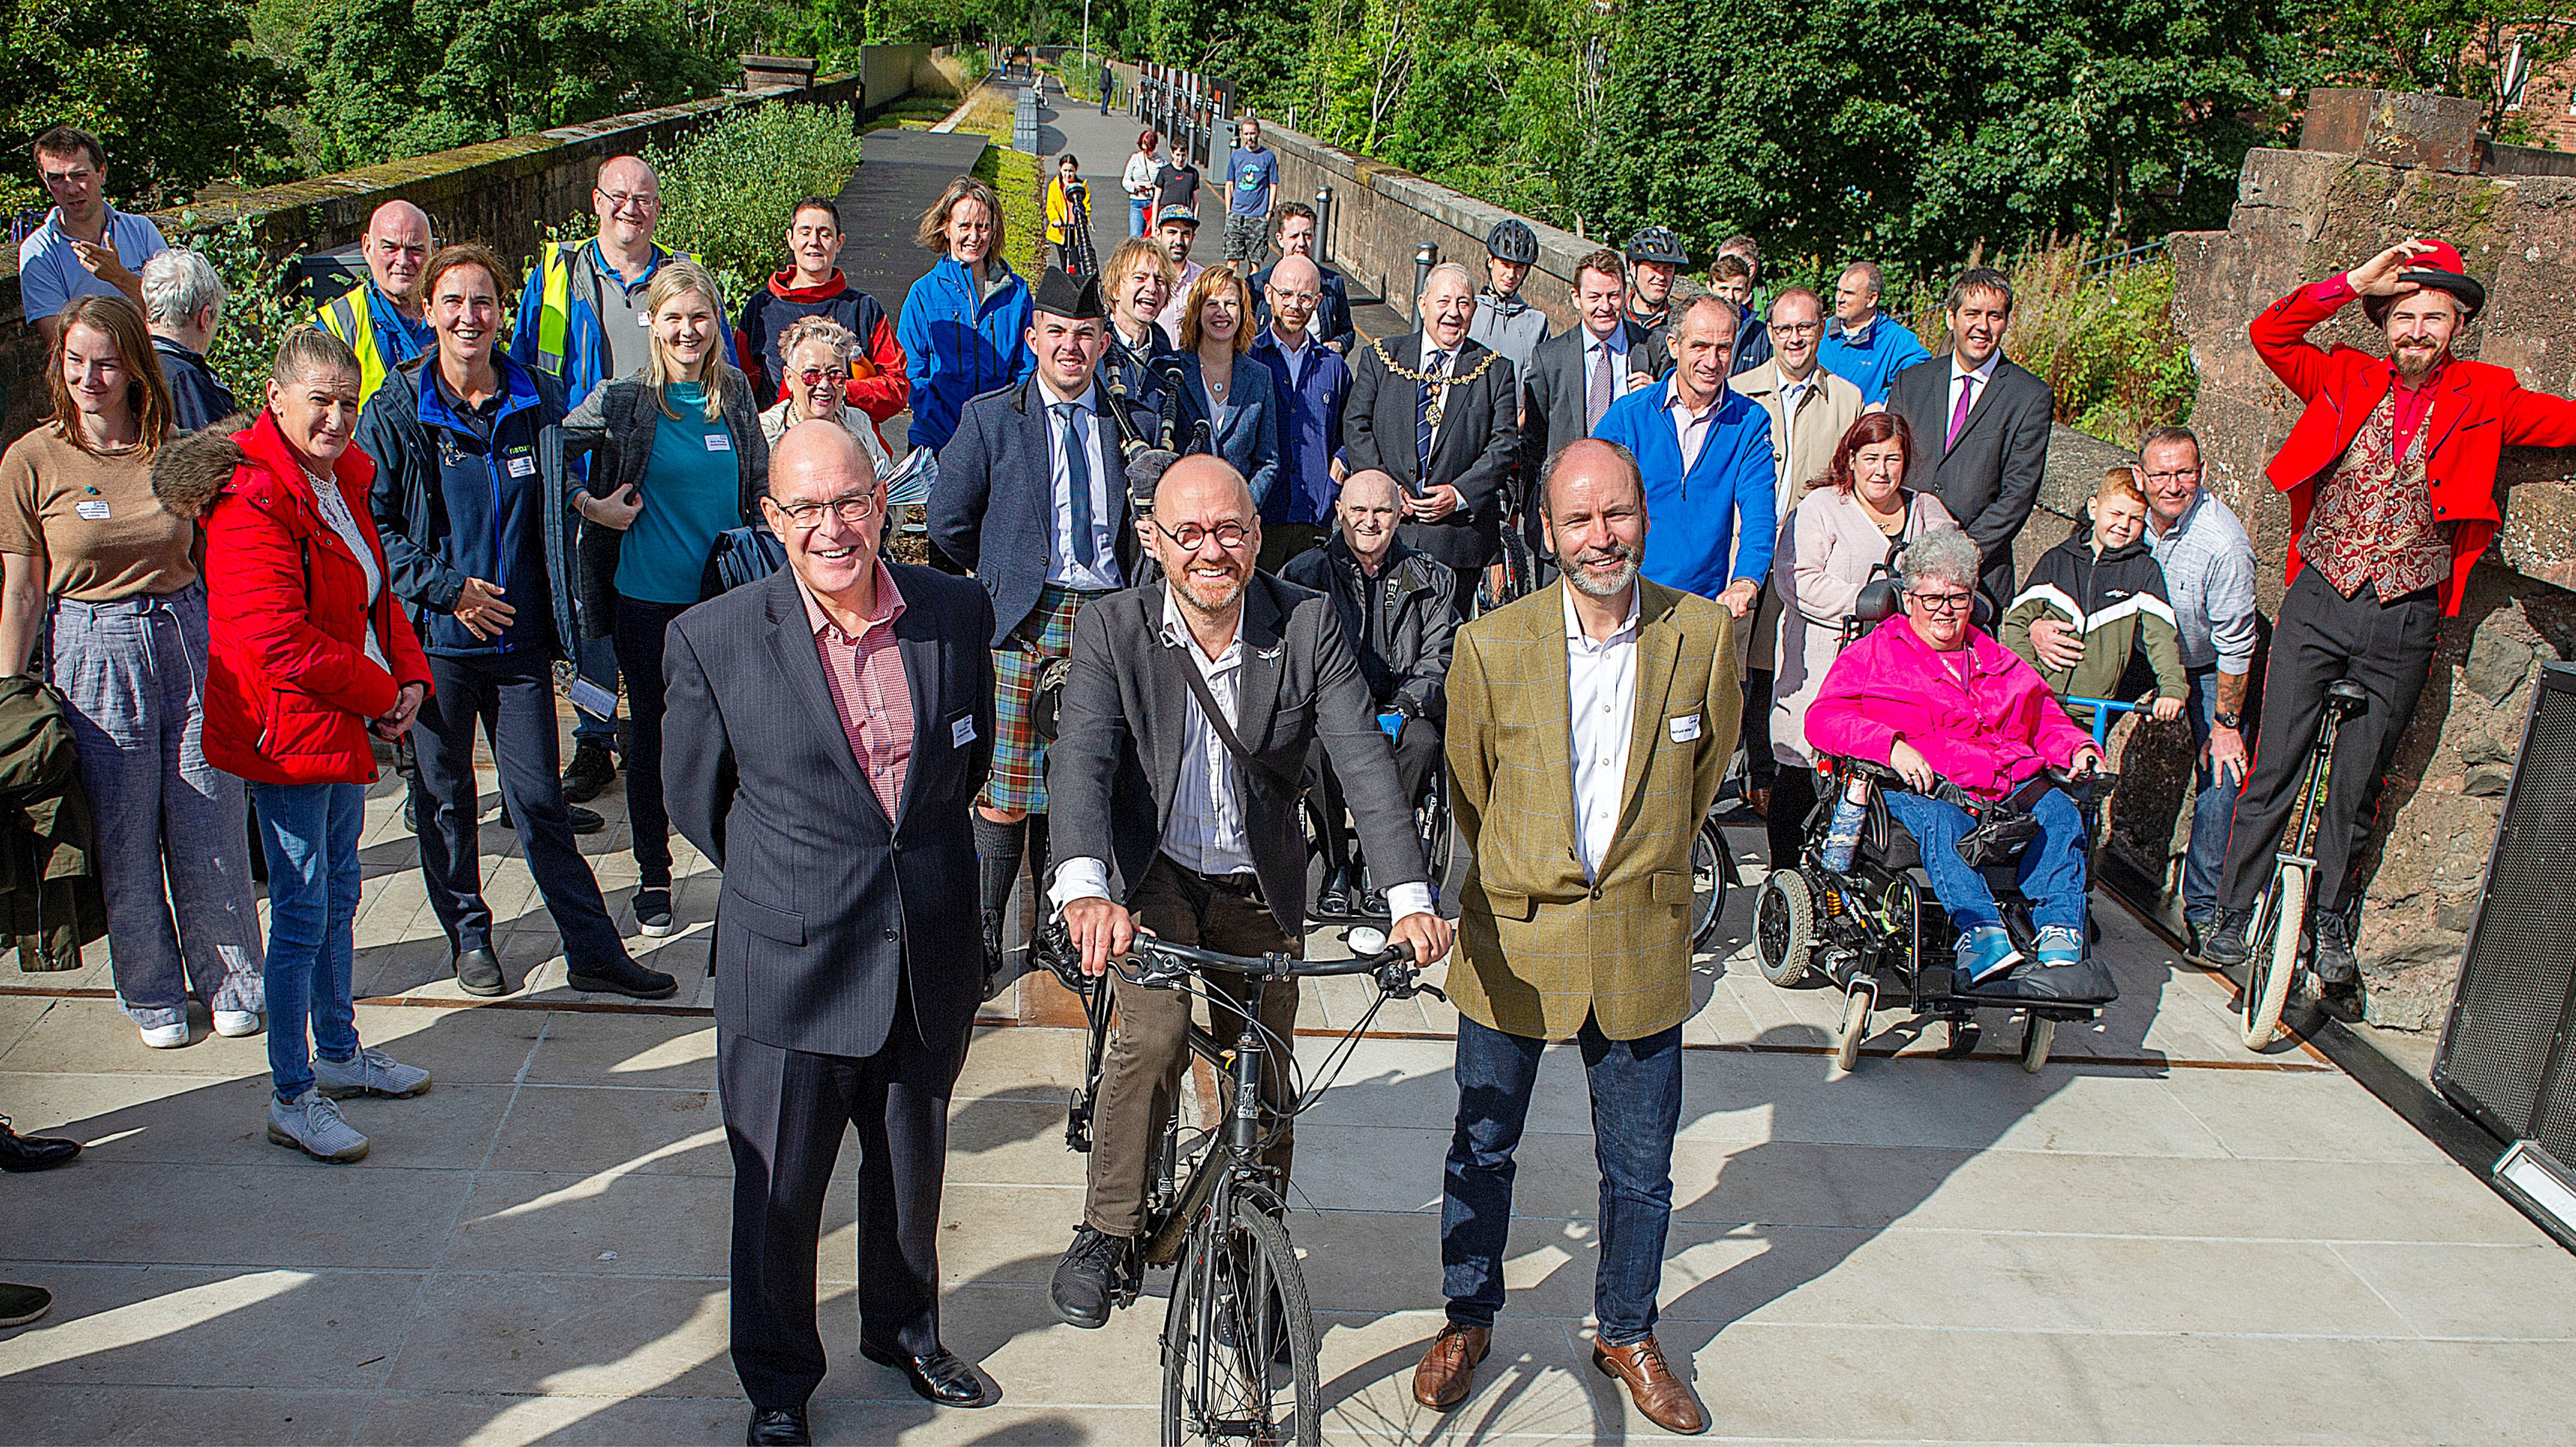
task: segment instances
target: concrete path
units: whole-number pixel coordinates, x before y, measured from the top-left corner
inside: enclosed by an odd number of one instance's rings
[[[1892,1015],[1859,1072],[1837,1079],[1823,1053],[1830,1000],[1764,984],[1743,954],[1749,891],[1732,899],[1718,951],[1697,964],[1661,1338],[1695,1379],[1726,1442],[2559,1443],[2576,1420],[2576,1262],[2342,1075],[2295,1045],[2255,1059],[2229,1041],[2225,990],[2105,903],[2105,942],[2125,995],[2097,1028],[2062,1032],[2059,1061],[2034,1078],[2003,1058],[1947,1063],[1915,1052]],[[375,1152],[360,1166],[323,1167],[263,1139],[264,1041],[206,1038],[180,1051],[146,1051],[107,998],[104,961],[69,977],[0,975],[0,1112],[91,1147],[66,1170],[0,1179],[0,1277],[51,1286],[53,1316],[0,1338],[0,1440],[19,1442],[539,1443],[739,1441],[744,1413],[725,1347],[731,1174],[715,1101],[704,960],[716,875],[680,844],[677,936],[634,944],[685,982],[671,1006],[638,1006],[572,993],[510,835],[483,836],[514,997],[480,1004],[456,993],[390,789],[371,800],[358,968],[363,1036],[437,1074],[427,1097],[350,1105]],[[1454,1104],[1446,1010],[1429,1001],[1384,1010],[1337,1085],[1301,1124],[1295,1231],[1320,1317],[1332,1441],[1614,1442],[1652,1432],[1584,1362],[1596,1192],[1579,1062],[1550,1055],[1525,1143],[1508,1312],[1473,1402],[1444,1420],[1410,1405],[1406,1375],[1437,1318],[1439,1165]],[[1077,1213],[1083,1162],[1062,1147],[1064,1092],[1081,1071],[1078,1035],[1019,1025],[980,1033],[955,1100],[943,1254],[946,1339],[1000,1384],[1001,1404],[977,1413],[931,1411],[855,1352],[851,1188],[831,1199],[820,1287],[832,1367],[815,1404],[825,1442],[1129,1443],[1155,1432],[1157,1303],[1087,1334],[1053,1323],[1043,1285]],[[598,801],[613,829],[585,842],[623,927],[633,883],[619,783]],[[1367,988],[1347,982],[1307,992],[1308,1066],[1365,1010]]]

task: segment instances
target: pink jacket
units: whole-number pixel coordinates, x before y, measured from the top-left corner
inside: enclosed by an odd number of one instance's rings
[[[1899,737],[1912,744],[1938,773],[1977,798],[2000,799],[2046,767],[2066,768],[2092,736],[2072,722],[2037,671],[1986,632],[1970,631],[1968,680],[1963,688],[1954,663],[1962,654],[1940,654],[1921,640],[1903,614],[1882,624],[1844,650],[1832,665],[1806,717],[1806,739],[1814,751],[1886,765]]]

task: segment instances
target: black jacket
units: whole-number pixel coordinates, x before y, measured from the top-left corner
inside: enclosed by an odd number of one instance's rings
[[[1400,796],[1392,756],[1361,672],[1325,597],[1257,572],[1245,589],[1237,735],[1256,762],[1237,767],[1246,838],[1269,910],[1289,938],[1303,938],[1307,854],[1299,812],[1300,782],[1312,747],[1319,740],[1346,794],[1366,856],[1379,864],[1381,885],[1427,881],[1411,804]],[[1193,668],[1188,638],[1173,646],[1161,641],[1166,586],[1159,583],[1100,598],[1083,610],[1076,624],[1057,737],[1047,756],[1052,859],[1094,858],[1111,863],[1130,898],[1159,848],[1173,804],[1193,698],[1182,670]]]
[[[238,410],[233,393],[224,386],[205,365],[204,358],[173,340],[156,335],[151,339],[173,404],[173,424],[178,431],[195,431],[232,416]]]
[[[924,1042],[962,1041],[981,998],[975,853],[967,811],[989,770],[994,704],[989,601],[974,583],[919,566],[887,564],[907,606],[894,624],[915,717],[911,757],[896,813],[890,820],[857,761],[834,704],[794,574],[784,569],[683,613],[667,630],[663,776],[671,823],[723,872],[715,929],[716,1019],[720,1031],[795,1051],[844,1056],[872,1056],[884,1045],[900,990],[906,988]]]
[[[353,443],[377,463],[369,504],[386,557],[388,589],[403,601],[415,628],[424,628],[430,614],[451,615],[468,575],[453,559],[447,508],[441,493],[440,432],[419,419],[423,367],[434,363],[434,351],[388,373],[362,413]],[[582,636],[575,612],[579,591],[573,546],[571,494],[581,484],[567,472],[564,438],[565,392],[554,374],[495,355],[495,365],[533,385],[538,401],[502,420],[506,435],[527,436],[537,463],[540,495],[559,500],[540,518],[554,628],[552,657],[573,659]]]
[[[15,943],[20,971],[63,971],[80,968],[83,945],[106,936],[107,924],[93,814],[80,777],[72,732],[59,697],[35,675],[0,678],[0,936],[0,944]]]
[[[1519,453],[1519,382],[1512,364],[1472,339],[1464,340],[1450,373],[1458,378],[1479,373],[1474,382],[1447,388],[1443,418],[1426,470],[1418,464],[1416,445],[1420,383],[1395,374],[1389,365],[1419,370],[1423,337],[1417,332],[1354,347],[1352,387],[1345,407],[1342,439],[1348,470],[1383,469],[1407,488],[1445,484],[1459,489],[1461,508],[1437,525],[1405,524],[1407,540],[1454,568],[1482,567],[1491,553],[1486,544]]]
[[[1344,536],[1337,529],[1325,545],[1293,558],[1280,574],[1288,581],[1331,598],[1341,630],[1354,649],[1363,676],[1379,709],[1437,721],[1443,715],[1445,678],[1450,665],[1455,618],[1456,576],[1450,569],[1398,540],[1393,543],[1376,579],[1365,578]]]
[[[1980,585],[1999,608],[2014,596],[2014,542],[2031,512],[2043,478],[2053,412],[2053,393],[2044,380],[2002,356],[1957,437],[1947,446],[1953,355],[1944,353],[1901,371],[1891,382],[1885,405],[1908,422],[1917,459],[1907,478],[1907,485],[1934,493],[1983,552]]]

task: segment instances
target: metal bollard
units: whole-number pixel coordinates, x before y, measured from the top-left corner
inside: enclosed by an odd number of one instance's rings
[[[1314,199],[1316,222],[1314,261],[1320,266],[1326,261],[1333,194],[1331,185],[1320,185]]]
[[[1426,284],[1429,271],[1438,263],[1438,248],[1427,241],[1418,248],[1415,259],[1415,281],[1414,294],[1417,325],[1421,320],[1419,314],[1420,297]]]

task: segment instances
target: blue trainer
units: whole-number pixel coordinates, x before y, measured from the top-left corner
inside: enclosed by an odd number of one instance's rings
[[[1975,984],[2008,970],[2023,958],[2002,925],[1984,925],[1971,928],[1960,937],[1956,952],[1956,966],[1968,984]]]
[[[2038,930],[2035,941],[2035,953],[2040,967],[2055,967],[2079,964],[2084,957],[2084,941],[2081,932],[2065,926],[2047,926]]]

